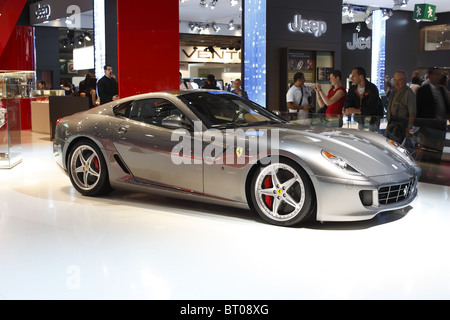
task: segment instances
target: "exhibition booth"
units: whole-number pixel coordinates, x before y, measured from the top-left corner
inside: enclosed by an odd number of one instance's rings
[[[98,197],[83,196],[74,189],[69,178],[56,167],[54,142],[57,120],[89,109],[89,98],[66,94],[61,85],[65,79],[76,89],[89,72],[101,79],[105,63],[111,65],[118,80],[120,98],[160,91],[179,91],[181,82],[189,82],[194,89],[202,87],[209,75],[214,75],[222,91],[230,91],[234,80],[239,79],[250,100],[284,119],[289,118],[286,96],[296,73],[303,72],[314,106],[305,119],[292,119],[307,131],[321,128],[331,136],[346,131],[350,139],[357,130],[376,132],[386,142],[388,126],[386,117],[343,115],[329,116],[321,112],[314,90],[316,82],[326,93],[331,88],[330,77],[333,70],[342,70],[342,84],[348,89],[351,83],[350,74],[355,66],[367,69],[367,78],[377,86],[384,102],[388,97],[390,84],[384,78],[404,69],[410,81],[415,70],[423,79],[429,66],[450,72],[449,55],[450,10],[438,13],[439,20],[427,21],[412,18],[412,12],[399,7],[384,17],[385,9],[365,4],[351,7],[359,14],[359,21],[350,20],[348,4],[333,0],[313,1],[272,0],[202,1],[193,0],[179,1],[117,0],[49,0],[45,1],[7,0],[8,14],[0,9],[0,26],[10,37],[0,34],[0,192],[0,255],[6,259],[0,268],[0,299],[98,299],[328,299],[428,299],[450,298],[449,260],[445,252],[449,236],[450,133],[448,120],[416,118],[410,135],[398,137],[399,148],[406,149],[422,170],[417,188],[419,196],[411,205],[380,214],[366,222],[325,223],[314,221],[290,229],[268,225],[251,211],[129,191],[113,190],[110,194]],[[142,150],[126,140],[128,115],[133,101],[121,100],[113,116],[124,121],[112,130],[116,141],[106,146],[107,160],[124,172],[120,182],[134,179],[125,163],[113,151],[116,145],[141,159],[159,151],[158,134],[142,131],[135,134],[142,139]],[[79,145],[79,170],[87,181],[90,170],[88,159],[94,159],[95,146]],[[180,115],[166,126],[157,129],[167,135],[186,128]],[[59,126],[61,135],[81,129],[84,123],[81,119],[79,124]],[[211,200],[218,199],[225,180],[211,178],[210,184],[218,190]],[[159,157],[157,167],[142,168],[156,173],[167,158]],[[318,143],[317,137],[297,137],[300,142]],[[193,193],[186,178],[186,185],[176,190],[181,193]],[[104,142],[108,137],[96,130],[96,140]],[[217,168],[217,178],[228,170],[225,165]],[[279,197],[286,195],[281,188],[271,186]],[[189,171],[190,176],[204,183],[196,171]],[[349,191],[358,184],[349,180],[345,187]],[[161,181],[156,188],[163,190],[171,187]],[[263,133],[246,131],[250,139]],[[40,79],[48,83],[44,89],[37,86]],[[335,193],[334,198],[346,204],[346,199]],[[347,164],[339,157],[336,166]],[[241,167],[233,164],[237,177]],[[232,157],[241,157],[237,147]],[[102,127],[99,123],[92,124],[93,130]],[[14,23],[1,17],[11,15]],[[248,189],[252,179],[242,183]],[[397,192],[409,193],[409,186]],[[165,103],[154,103],[161,110]],[[178,173],[173,181],[184,177]],[[273,183],[265,179],[260,185]],[[77,156],[74,151],[65,158]]]

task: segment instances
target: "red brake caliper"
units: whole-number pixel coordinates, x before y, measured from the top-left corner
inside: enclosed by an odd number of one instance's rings
[[[96,171],[99,172],[99,162],[97,157],[94,157],[94,166]]]
[[[272,186],[272,179],[270,175],[266,176],[263,183],[265,189],[273,187]],[[268,195],[264,195],[264,201],[266,205],[267,205],[269,209],[272,209],[273,197]]]

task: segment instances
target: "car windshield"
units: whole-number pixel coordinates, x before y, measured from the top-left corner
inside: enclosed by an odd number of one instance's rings
[[[199,92],[192,92],[178,96],[179,99],[188,106],[207,127],[245,126],[276,123],[284,123],[286,121],[275,114],[267,110],[253,102],[230,93],[219,91],[201,91]]]

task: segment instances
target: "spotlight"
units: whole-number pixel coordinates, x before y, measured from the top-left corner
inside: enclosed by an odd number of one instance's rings
[[[205,28],[203,24],[199,24],[197,29],[199,34],[202,34],[203,33]]]
[[[214,32],[216,32],[216,33],[220,31],[220,27],[216,24],[214,24],[216,23],[212,24],[212,29],[213,27]]]
[[[200,4],[199,2],[200,7],[206,8],[207,6],[208,8],[208,5],[206,1],[207,0],[200,0]]]
[[[217,5],[218,0],[212,0],[210,4],[210,8],[213,9],[215,9],[216,3]]]
[[[67,38],[63,38],[65,39],[61,40],[61,45],[62,43],[63,48],[67,48],[69,41]]]
[[[188,26],[189,26],[190,30],[194,32],[197,31],[198,27],[198,25],[199,24],[190,22]]]
[[[406,7],[408,3],[408,0],[393,0],[394,2],[394,8]]]
[[[92,40],[90,34],[88,32],[84,32],[83,35],[85,40],[89,42]]]
[[[342,15],[344,16],[348,15],[349,11],[350,8],[348,4],[346,4],[342,6]]]
[[[75,32],[73,30],[68,30],[67,33],[67,37],[71,46],[75,45],[74,44],[74,42]]]
[[[354,11],[353,7],[350,7],[348,14],[348,19],[350,22],[354,22]]]
[[[359,33],[361,30],[361,25],[359,22],[358,25],[356,27],[356,31]]]
[[[81,34],[78,38],[78,44],[81,45],[84,43],[84,38]]]
[[[392,15],[392,10],[383,9],[382,20],[388,20]]]
[[[233,30],[235,29],[234,21],[232,19],[228,24],[228,30],[232,31]]]

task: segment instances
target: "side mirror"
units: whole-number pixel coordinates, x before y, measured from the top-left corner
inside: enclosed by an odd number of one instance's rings
[[[176,115],[172,115],[167,117],[162,120],[162,125],[166,127],[175,129],[179,128],[190,129],[191,126],[184,120],[179,116]]]

